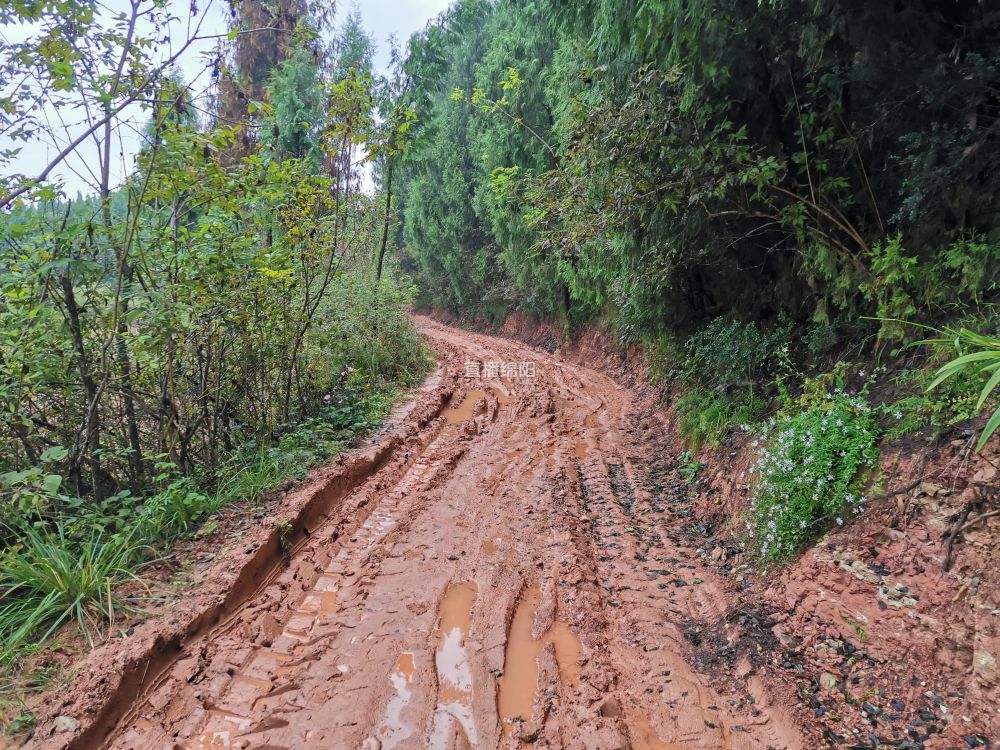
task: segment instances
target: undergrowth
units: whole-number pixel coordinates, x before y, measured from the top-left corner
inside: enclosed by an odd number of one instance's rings
[[[23,653],[27,644],[44,642],[65,623],[75,623],[91,644],[126,608],[114,592],[121,584],[137,579],[135,571],[142,556],[141,548],[132,538],[108,534],[97,527],[80,540],[68,536],[62,522],[50,527],[23,529],[18,544],[6,551],[0,560],[0,663],[8,664]]]
[[[716,447],[732,426],[756,421],[766,408],[768,404],[749,390],[740,390],[730,393],[722,393],[699,386],[694,386],[680,395],[674,403],[679,422],[680,432],[690,450],[696,452],[705,445]]]
[[[996,364],[998,340],[957,327],[934,341],[935,349],[916,349],[902,345],[886,353],[889,366],[906,356],[904,369],[839,361],[835,364],[817,365],[819,355],[862,355],[874,340],[862,330],[864,321],[852,325],[812,324],[794,337],[790,328],[782,324],[766,330],[754,324],[717,319],[685,341],[665,336],[649,345],[650,379],[668,390],[685,450],[681,455],[682,476],[690,482],[699,465],[694,457],[703,446],[715,447],[738,425],[755,436],[752,446],[759,451],[751,485],[751,504],[746,523],[752,549],[763,561],[776,562],[789,558],[826,532],[862,512],[865,487],[870,484],[880,445],[923,430],[931,438],[976,416],[1000,386],[1000,365]],[[988,305],[974,317],[964,319],[962,325],[989,330],[996,326],[996,313]],[[856,330],[859,336],[839,343],[837,330]],[[995,412],[980,441],[987,439],[991,425],[1000,428],[1000,412]]]
[[[826,392],[821,398],[809,392],[795,405],[768,422],[753,445],[761,450],[752,470],[754,478],[748,525],[756,551],[763,560],[773,561],[788,558],[831,526],[843,524],[849,515],[861,513],[865,500],[863,493],[868,470],[875,466],[878,458],[879,429],[876,416],[863,396],[849,394],[840,389]]]
[[[13,706],[15,693],[25,685],[14,677],[27,658],[45,648],[50,639],[66,625],[72,625],[91,643],[106,635],[123,613],[135,605],[124,603],[115,591],[128,582],[141,586],[141,570],[177,540],[211,532],[219,525],[211,516],[235,500],[258,505],[269,491],[287,481],[304,477],[312,469],[382,423],[399,391],[387,384],[373,390],[349,365],[344,367],[336,394],[325,394],[316,416],[304,420],[268,445],[250,439],[227,457],[210,475],[183,474],[177,465],[163,458],[156,464],[157,493],[138,498],[126,490],[99,502],[61,494],[59,484],[41,470],[1,477],[6,499],[25,510],[20,521],[3,530],[8,547],[0,554],[0,665],[9,676],[0,689],[0,704]],[[4,723],[18,720],[16,711]],[[11,713],[0,705],[0,713]]]

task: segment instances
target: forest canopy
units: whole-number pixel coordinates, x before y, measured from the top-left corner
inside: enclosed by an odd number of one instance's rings
[[[934,321],[995,299],[1000,263],[997,205],[1000,96],[1000,16],[987,2],[913,0],[881,4],[848,0],[741,2],[653,0],[462,0],[411,40],[405,70],[414,84],[408,96],[420,120],[399,171],[404,243],[425,302],[495,320],[512,310],[562,318],[571,329],[596,318],[610,322],[629,340],[649,339],[664,331],[687,334],[719,316],[836,328],[855,327],[864,315],[887,320],[867,327],[889,340],[905,335],[894,319]]]

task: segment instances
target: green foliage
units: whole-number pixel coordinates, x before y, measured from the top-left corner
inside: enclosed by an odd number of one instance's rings
[[[319,79],[319,66],[311,52],[305,48],[297,50],[275,70],[268,85],[269,100],[271,104],[271,116],[262,129],[263,141],[287,157],[307,160],[316,167],[321,157],[318,137],[323,118],[322,88]]]
[[[679,364],[682,360],[683,356],[678,340],[674,337],[669,335],[660,335],[646,343],[646,360],[649,365],[649,381],[654,385],[662,384],[678,374]]]
[[[717,446],[731,427],[756,422],[767,408],[769,400],[757,385],[767,374],[782,377],[787,366],[789,327],[784,325],[763,329],[755,324],[717,318],[687,338],[680,349],[670,339],[661,337],[652,355],[654,377],[662,377],[666,368],[672,368],[684,386],[683,392],[674,400],[674,409],[679,418],[680,433],[691,450],[697,451],[704,445]]]
[[[974,376],[985,380],[974,407],[975,412],[979,412],[1000,384],[1000,339],[979,334],[965,328],[961,328],[955,331],[945,331],[942,337],[929,343],[946,346],[950,345],[958,350],[958,356],[942,366],[935,374],[927,389],[932,390],[947,381],[963,373],[973,372]],[[989,439],[1000,427],[1000,407],[997,407],[983,429],[977,444],[977,450],[981,450]]]
[[[754,395],[750,390],[739,389],[728,394],[698,386],[693,386],[684,391],[674,402],[674,408],[679,418],[680,432],[690,450],[696,453],[703,445],[717,446],[731,427],[755,422],[766,409],[767,403]]]
[[[932,389],[928,389],[936,370],[943,362],[939,353],[925,366],[904,370],[894,377],[894,383],[907,394],[881,408],[883,420],[886,425],[885,439],[895,440],[922,430],[931,430],[938,433],[947,428],[973,418],[977,412],[975,406],[986,379],[973,369],[965,370],[942,382]]]
[[[812,322],[803,337],[803,342],[812,356],[820,356],[831,350],[838,343],[838,334],[835,327],[827,323]]]
[[[824,384],[813,383],[800,403],[771,420],[753,445],[760,446],[760,454],[753,468],[754,480],[748,527],[754,548],[764,561],[777,561],[789,557],[832,526],[841,525],[853,514],[861,513],[865,499],[862,493],[869,473],[878,458],[879,430],[874,412],[862,396],[851,395],[839,389],[827,390]]]
[[[370,73],[372,68],[375,44],[373,36],[365,30],[360,13],[356,7],[351,7],[343,23],[337,31],[333,43],[334,66],[332,77],[334,81],[341,81],[353,73]]]
[[[134,572],[138,549],[133,540],[97,530],[76,542],[69,537],[63,524],[57,523],[47,528],[25,527],[18,530],[18,543],[0,554],[0,662],[6,665],[23,654],[25,645],[45,640],[65,623],[74,622],[91,642],[125,607],[114,589],[136,578]]]
[[[171,463],[163,463],[156,465],[159,472],[155,480],[166,485],[164,489],[145,499],[134,521],[137,532],[143,539],[171,540],[188,532],[199,522],[216,509],[207,495],[199,491],[192,477],[179,475],[176,465]]]
[[[33,466],[22,470],[6,472],[0,476],[0,509],[4,518],[18,518],[35,517],[51,510],[62,498],[59,492],[63,478],[57,474],[46,473],[42,466]]]
[[[0,23],[24,28],[13,45],[0,45],[0,103],[6,137],[56,142],[58,154],[35,175],[0,174],[0,515],[0,657],[8,664],[71,621],[94,639],[121,607],[112,592],[159,549],[212,528],[214,511],[239,497],[253,504],[274,487],[305,473],[370,430],[383,418],[399,388],[416,382],[430,365],[426,349],[407,315],[415,291],[381,241],[394,222],[388,196],[361,191],[364,164],[402,154],[414,116],[395,89],[371,75],[372,41],[352,12],[330,50],[320,44],[323,11],[289,0],[249,0],[234,7],[232,32],[216,56],[213,116],[201,122],[177,59],[200,39],[177,39],[177,28],[200,29],[196,5],[191,23],[174,24],[173,12],[154,0],[138,0],[119,15],[63,4],[16,4],[0,10]],[[94,176],[88,194],[67,201],[53,179],[63,159],[79,160],[78,144],[95,142],[102,157],[80,173]],[[137,113],[146,113],[142,147],[119,178],[114,159]],[[40,113],[64,108],[87,116],[56,131]],[[18,154],[2,150],[0,167],[10,167]]]
[[[594,320],[609,321],[626,341],[649,341],[665,332],[680,336],[713,320],[787,320],[797,328],[813,323],[810,351],[824,354],[863,315],[882,317],[881,342],[905,339],[905,330],[892,319],[935,321],[963,306],[988,304],[1000,290],[995,195],[1000,187],[999,137],[981,107],[1000,83],[1000,21],[972,0],[958,2],[945,14],[915,2],[890,5],[843,0],[803,3],[676,2],[672,0],[593,0],[567,8],[553,0],[464,0],[412,38],[405,66],[413,83],[411,98],[421,117],[403,167],[406,210],[404,236],[424,301],[475,314],[486,299],[559,319],[572,328]],[[903,66],[912,74],[903,78],[889,74]]]
[[[678,457],[679,466],[678,471],[679,476],[687,482],[692,483],[695,479],[699,470],[702,468],[702,464],[694,458],[691,451],[688,450],[681,453]]]
[[[870,250],[872,274],[872,280],[864,288],[864,294],[876,304],[876,315],[885,321],[882,326],[882,336],[891,339],[899,339],[905,336],[905,326],[899,321],[915,320],[918,312],[912,291],[918,280],[918,258],[905,254],[902,245],[902,237],[898,234],[884,242],[876,242]]]
[[[906,324],[929,319],[946,311],[961,310],[967,305],[982,303],[985,296],[995,293],[1000,276],[1000,245],[983,241],[975,236],[959,238],[929,262],[905,251],[902,245],[902,235],[898,234],[884,242],[876,242],[869,254],[871,269],[870,280],[860,286],[864,297],[872,304],[881,323],[880,337],[886,340],[907,341],[912,327]]]
[[[777,360],[783,349],[787,351],[790,334],[790,326],[782,325],[763,331],[755,324],[717,318],[687,339],[684,346],[683,378],[690,380],[716,383],[724,386],[738,384],[748,387]]]

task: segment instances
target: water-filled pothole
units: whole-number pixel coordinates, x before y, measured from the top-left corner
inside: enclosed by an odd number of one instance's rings
[[[457,424],[466,421],[474,415],[477,403],[487,395],[484,389],[475,389],[468,392],[464,399],[458,406],[452,407],[443,412],[444,419],[451,424]]]
[[[396,747],[404,740],[411,736],[413,729],[402,715],[412,696],[412,681],[415,668],[414,655],[410,652],[404,652],[400,656],[389,679],[394,691],[387,704],[377,734],[382,750],[391,750]]]
[[[477,593],[477,585],[471,581],[449,585],[439,605],[439,622],[435,635],[436,648],[435,661],[438,677],[438,695],[429,745],[432,749],[449,747],[455,731],[461,732],[470,746],[477,747],[478,739],[473,713],[473,695],[472,672],[465,648],[465,643],[471,624],[473,606]]]
[[[513,721],[530,719],[538,682],[538,656],[548,642],[553,645],[561,681],[569,685],[576,685],[580,679],[578,661],[581,654],[581,646],[578,638],[564,622],[556,620],[539,640],[535,640],[532,635],[537,610],[541,600],[541,592],[539,586],[532,586],[526,589],[519,601],[512,620],[507,640],[503,674],[498,682],[498,711],[506,735]]]

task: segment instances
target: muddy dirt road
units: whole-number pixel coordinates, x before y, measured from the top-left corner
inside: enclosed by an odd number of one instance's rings
[[[660,750],[801,748],[804,742],[755,679],[714,680],[690,667],[680,623],[720,621],[727,607],[711,573],[662,532],[673,521],[655,484],[643,471],[629,393],[598,372],[569,364],[518,343],[468,333],[422,319],[419,324],[436,349],[443,369],[461,372],[461,386],[442,413],[374,474],[289,553],[287,564],[223,622],[183,647],[180,657],[148,688],[102,741],[106,748],[156,750],[360,748],[626,748]],[[479,363],[481,377],[466,377],[466,363]]]

